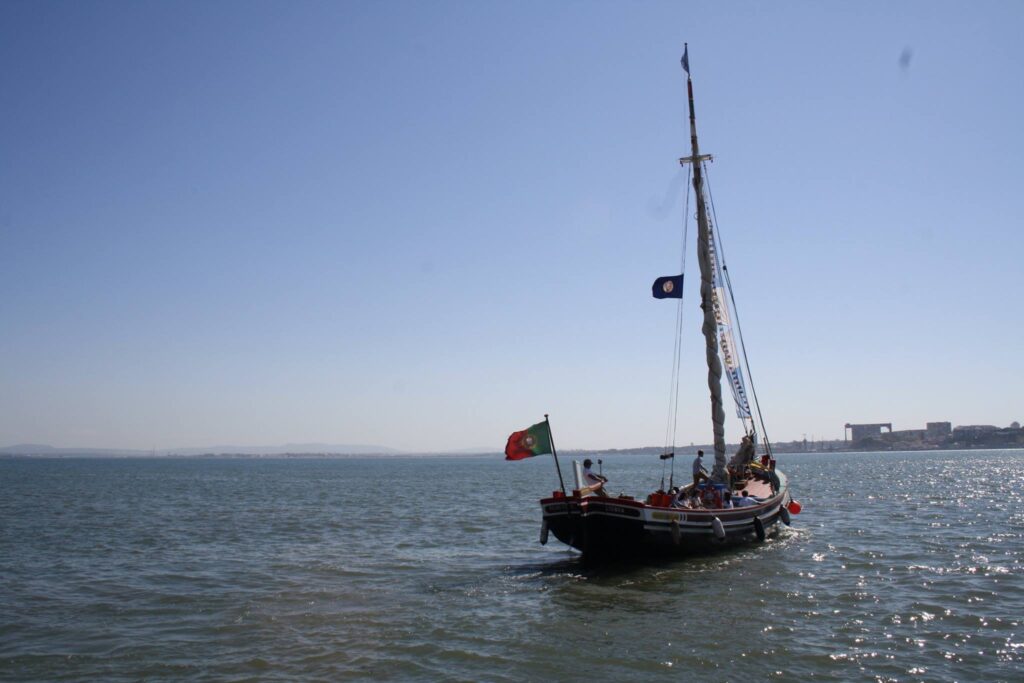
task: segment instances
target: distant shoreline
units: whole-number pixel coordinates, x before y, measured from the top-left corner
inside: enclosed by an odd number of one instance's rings
[[[0,453],[0,460],[96,460],[105,459],[128,460],[193,460],[216,459],[242,460],[326,460],[425,458],[454,458],[499,457],[504,456],[500,450],[488,452],[456,453],[434,452],[368,453],[292,453],[264,454],[242,453],[162,454],[103,452],[23,453]],[[805,454],[835,455],[896,452],[903,453],[921,452],[1007,450],[1024,450],[1023,445],[957,445],[953,446],[890,448],[785,448],[776,445],[772,450],[778,455],[796,455]],[[561,455],[568,457],[614,457],[618,455],[660,455],[664,449],[647,447],[632,449],[615,449],[595,450],[577,449],[562,451]],[[695,455],[698,449],[711,453],[714,449],[712,445],[677,448],[676,454],[682,456]],[[738,446],[728,445],[727,452],[732,453]]]

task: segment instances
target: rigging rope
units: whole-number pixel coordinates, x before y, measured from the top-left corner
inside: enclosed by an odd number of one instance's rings
[[[687,166],[686,195],[683,216],[680,273],[684,275],[680,297],[677,305],[676,316],[672,371],[670,381],[668,415],[665,438],[664,453],[674,453],[677,434],[678,414],[679,377],[681,369],[682,333],[683,311],[683,300],[682,295],[686,284],[685,271],[688,237],[691,169]],[[674,464],[675,460],[674,456],[668,459],[672,461],[669,481],[671,489],[674,478]],[[663,469],[661,489],[665,490],[664,484],[666,463],[663,459]]]
[[[728,272],[725,257],[724,248],[718,228],[718,221],[707,171],[706,164],[702,164],[705,172],[704,178],[710,203],[715,231],[723,274],[731,304],[746,373],[750,386],[758,421],[761,427],[763,439],[768,453],[772,454],[771,446],[764,423],[753,379],[753,375],[750,368],[738,312],[731,283],[731,278]]]

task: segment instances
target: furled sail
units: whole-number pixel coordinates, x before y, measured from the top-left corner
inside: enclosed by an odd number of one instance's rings
[[[693,163],[693,185],[697,208],[698,246],[698,262],[701,280],[700,289],[703,314],[702,332],[705,339],[708,374],[707,382],[710,393],[715,456],[715,465],[710,479],[720,482],[725,478],[725,467],[726,463],[724,427],[725,416],[722,404],[721,387],[722,366],[719,356],[717,329],[718,325],[714,308],[715,270],[712,259],[711,232],[704,191],[701,160],[697,136],[692,80],[687,69],[687,87],[692,157],[688,159],[680,159],[684,163],[688,161]]]

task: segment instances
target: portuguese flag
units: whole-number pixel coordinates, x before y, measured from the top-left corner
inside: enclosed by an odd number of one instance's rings
[[[534,425],[524,430],[513,433],[509,438],[505,450],[506,460],[518,460],[539,455],[552,453],[551,438],[549,425],[546,421]]]

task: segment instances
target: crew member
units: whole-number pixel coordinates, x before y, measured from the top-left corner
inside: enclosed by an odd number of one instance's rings
[[[735,507],[739,507],[754,506],[760,504],[762,501],[755,497],[749,496],[748,490],[743,490],[741,496],[735,499],[734,502]]]
[[[601,474],[595,473],[591,470],[593,462],[589,459],[585,459],[583,465],[584,465],[583,476],[585,485],[590,488],[595,493],[602,496],[607,495],[604,490],[604,484],[609,480]]]
[[[708,480],[708,474],[706,469],[704,468],[702,459],[704,454],[703,450],[698,450],[697,455],[693,463],[693,484],[695,488],[702,480]]]

